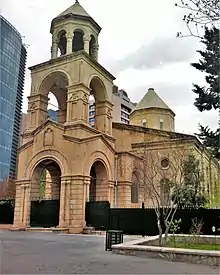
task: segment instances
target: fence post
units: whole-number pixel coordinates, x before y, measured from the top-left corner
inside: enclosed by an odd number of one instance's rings
[[[145,214],[144,216],[145,210],[144,202],[142,202],[142,208],[141,206],[142,210],[142,215],[144,219]],[[145,234],[143,230],[142,235],[142,237],[145,237]]]

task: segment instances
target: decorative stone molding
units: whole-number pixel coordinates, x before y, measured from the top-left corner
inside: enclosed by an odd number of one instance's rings
[[[76,94],[78,93],[72,93],[72,94],[70,98],[69,102],[76,102],[79,98],[80,97]]]
[[[37,105],[34,103],[33,102],[30,106],[29,110],[33,112],[35,112],[37,108]]]
[[[44,147],[49,146],[53,146],[54,142],[54,133],[52,129],[50,128],[48,128],[44,133],[44,138],[43,145]]]

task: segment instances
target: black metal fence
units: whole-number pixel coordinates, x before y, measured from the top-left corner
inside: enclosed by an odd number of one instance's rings
[[[14,200],[12,199],[0,199],[0,224],[13,224],[14,214]]]
[[[110,203],[107,201],[101,201],[99,202],[87,202],[86,205],[86,211],[85,215],[86,219],[86,225],[95,227],[98,230],[105,230],[109,229],[109,224],[110,218],[109,220],[110,214]]]
[[[109,202],[95,202],[91,203],[89,202],[86,206],[86,221],[87,225],[95,227],[98,230],[108,230],[112,229],[117,230],[123,230],[124,234],[139,235],[145,235],[152,236],[158,234],[157,221],[155,211],[154,209],[117,208],[110,208]],[[185,234],[189,233],[192,227],[193,220],[198,222],[202,222],[202,228],[201,230],[202,234],[212,235],[216,234],[220,235],[220,231],[213,233],[212,228],[214,225],[216,229],[220,228],[220,209],[206,209],[203,208],[199,209],[178,209],[175,214],[174,219],[181,219],[180,228],[177,233],[181,233]],[[163,228],[164,231],[164,225]]]
[[[55,227],[59,225],[59,216],[60,204],[60,200],[45,200],[39,201],[32,201],[31,203],[31,207],[30,226],[33,227],[43,227],[47,228],[51,227]]]

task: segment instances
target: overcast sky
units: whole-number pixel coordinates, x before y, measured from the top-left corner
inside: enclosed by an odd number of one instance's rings
[[[177,39],[175,34],[179,31],[187,32],[182,18],[184,12],[174,6],[176,0],[79,0],[80,3],[102,28],[99,40],[99,62],[117,77],[115,84],[126,90],[132,101],[137,102],[141,99],[150,87],[156,88],[155,90],[176,114],[176,131],[190,133],[197,133],[198,123],[217,128],[217,112],[210,112],[200,113],[193,105],[192,83],[204,84],[204,75],[191,67],[190,63],[198,60],[197,50],[200,46],[199,40],[192,38]],[[50,27],[51,20],[75,2],[74,0],[64,0],[60,1],[50,0],[0,0],[0,13],[17,28],[20,33],[25,37],[24,42],[29,45],[27,67],[50,59],[51,36]],[[27,109],[27,97],[30,92],[30,75],[27,69],[24,97],[23,112]]]

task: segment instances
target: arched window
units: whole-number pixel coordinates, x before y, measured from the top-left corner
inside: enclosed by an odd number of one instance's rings
[[[148,120],[144,119],[142,121],[142,127],[147,127],[147,121]]]
[[[160,119],[160,130],[163,130],[164,128],[164,123],[163,119]]]
[[[139,198],[138,189],[138,182],[137,175],[134,173],[133,172],[132,178],[131,193],[131,203],[138,203],[138,196]]]
[[[79,30],[77,30],[74,32],[73,45],[73,52],[75,52],[79,51],[84,50],[84,42],[83,38],[84,34],[83,31]]]

